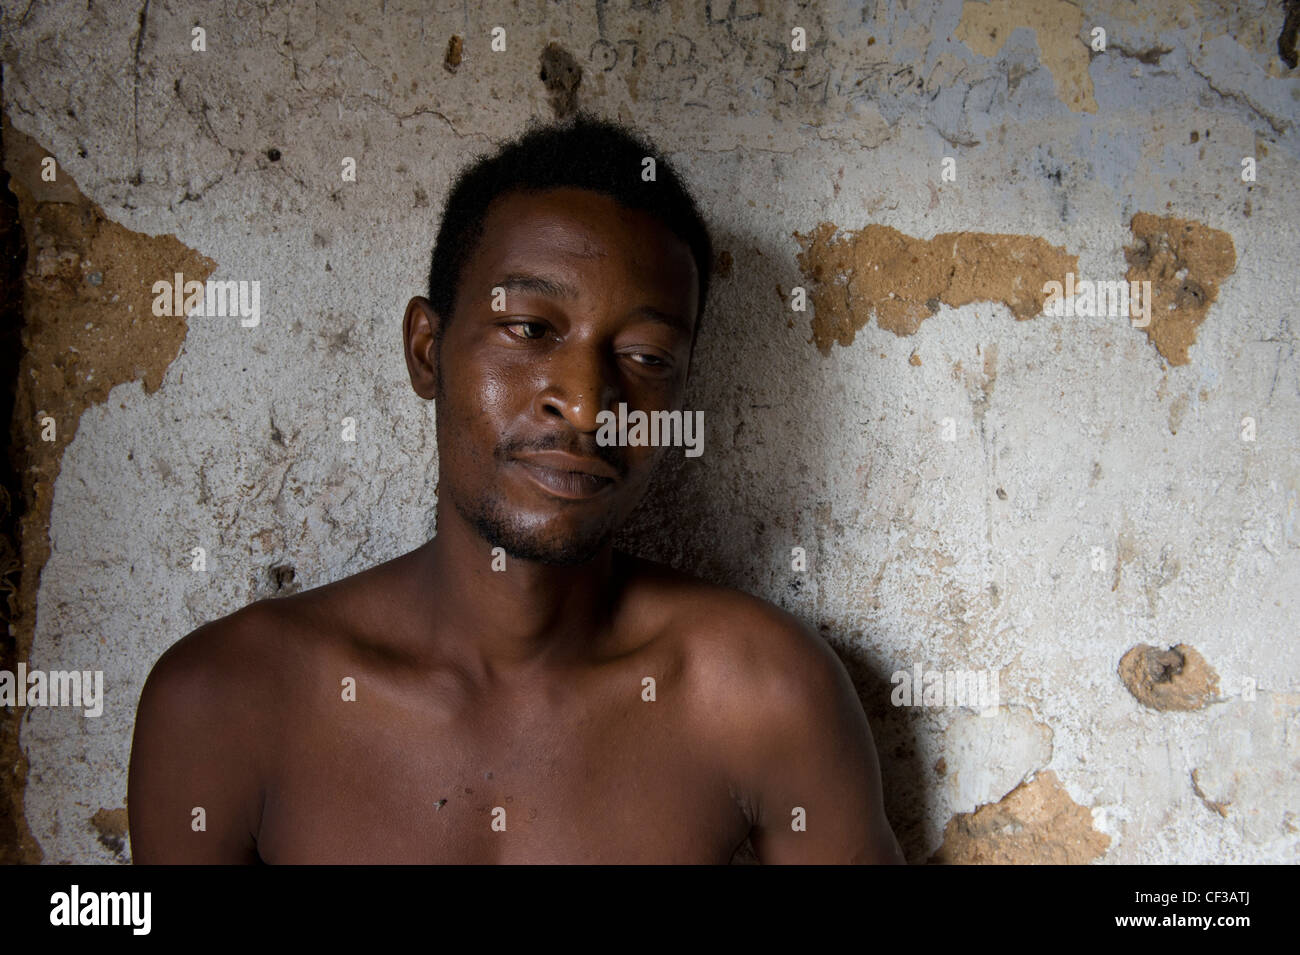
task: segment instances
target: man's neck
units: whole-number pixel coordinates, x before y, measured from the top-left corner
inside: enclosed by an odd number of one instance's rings
[[[574,566],[557,566],[505,556],[494,560],[493,549],[452,507],[439,507],[438,534],[424,546],[428,575],[427,619],[445,638],[439,642],[473,674],[488,680],[522,675],[588,658],[594,645],[608,633],[620,589],[618,585],[625,560],[607,544],[589,562]]]

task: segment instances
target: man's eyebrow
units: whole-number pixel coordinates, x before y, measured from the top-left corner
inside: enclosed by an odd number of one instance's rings
[[[686,317],[674,312],[665,312],[650,306],[641,306],[633,310],[633,313],[657,322],[668,325],[684,332],[689,336],[694,330],[692,323]]]
[[[577,288],[563,281],[535,274],[512,272],[495,284],[508,291],[530,292],[554,298],[576,299],[580,296]],[[648,305],[644,305],[631,310],[633,314],[670,326],[690,335],[694,332],[693,324],[686,317],[674,312],[667,312]]]
[[[530,292],[556,298],[577,299],[580,293],[575,287],[562,281],[542,276],[522,273],[511,273],[495,284],[508,291]]]

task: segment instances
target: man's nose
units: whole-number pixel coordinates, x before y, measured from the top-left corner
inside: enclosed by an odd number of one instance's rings
[[[552,352],[546,364],[544,384],[537,397],[538,412],[543,416],[556,415],[563,417],[576,431],[594,433],[598,428],[597,414],[612,406],[615,392],[611,360],[596,346],[572,343]]]

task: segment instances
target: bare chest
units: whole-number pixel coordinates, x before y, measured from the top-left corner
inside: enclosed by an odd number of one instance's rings
[[[375,694],[366,706],[361,699],[346,706],[323,705],[285,724],[267,791],[257,845],[265,862],[287,863],[726,863],[748,832],[748,823],[719,767],[720,761],[679,707],[609,693],[526,710],[423,702],[407,693]]]

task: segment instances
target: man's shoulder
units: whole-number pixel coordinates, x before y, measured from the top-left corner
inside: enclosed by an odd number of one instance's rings
[[[310,668],[353,630],[359,599],[374,589],[373,569],[301,593],[260,599],[227,615],[201,625],[172,644],[156,662],[145,685],[145,693],[184,702],[187,709],[198,710],[254,695],[267,699],[282,697],[294,674]]]
[[[840,695],[851,686],[842,663],[828,644],[801,619],[766,600],[734,588],[709,582],[653,562],[645,562],[646,576],[653,584],[646,596],[660,602],[663,638],[671,641],[691,691],[747,715],[759,708],[776,720],[811,712],[829,695]]]
[[[332,646],[364,641],[376,622],[390,617],[401,596],[398,589],[409,586],[409,566],[415,555],[411,552],[340,579],[297,593],[260,599],[236,611],[198,627],[171,646],[157,663],[165,674],[199,679],[202,675],[223,676],[242,672],[250,675],[273,665],[288,665],[328,651]]]
[[[258,601],[230,614],[201,625],[172,644],[155,663],[145,684],[144,695],[156,697],[170,709],[177,705],[192,711],[219,710],[226,703],[257,685],[275,677],[280,672],[301,617],[284,605],[288,598],[275,598]]]

